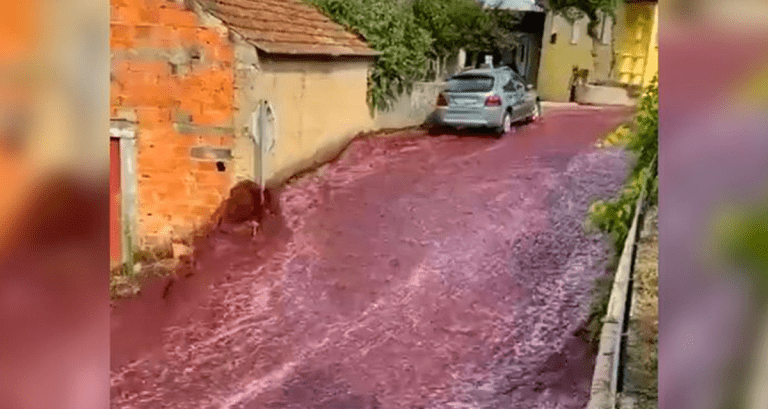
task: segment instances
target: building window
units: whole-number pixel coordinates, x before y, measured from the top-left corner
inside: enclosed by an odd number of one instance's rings
[[[551,34],[550,43],[551,44],[556,44],[557,38],[557,34],[556,32]]]
[[[571,44],[578,44],[580,39],[580,33],[581,35],[579,21],[574,21],[572,25],[571,40]]]

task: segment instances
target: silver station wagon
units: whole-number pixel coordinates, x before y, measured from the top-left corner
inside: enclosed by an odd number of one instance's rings
[[[508,67],[472,69],[453,76],[449,79],[446,89],[438,96],[436,115],[438,125],[460,128],[469,127],[484,127],[493,128],[497,136],[501,137],[510,131],[513,123],[521,121],[537,121],[541,114],[540,100],[532,85],[527,85],[521,76]]]

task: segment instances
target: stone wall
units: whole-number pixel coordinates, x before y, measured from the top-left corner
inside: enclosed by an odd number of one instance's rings
[[[110,41],[112,53],[111,70],[111,117],[136,122],[136,163],[138,225],[137,244],[142,247],[151,247],[165,243],[174,235],[186,235],[208,218],[224,198],[232,183],[231,168],[233,137],[233,51],[225,28],[207,23],[202,25],[198,14],[181,4],[165,0],[111,0]]]
[[[377,113],[376,122],[377,128],[397,128],[421,125],[422,124],[430,121],[435,110],[435,106],[438,95],[444,88],[446,84],[443,82],[416,82],[411,93],[404,93],[395,103],[391,110]]]
[[[296,173],[328,160],[337,155],[357,133],[373,130],[374,124],[366,100],[368,73],[373,62],[372,57],[276,56],[263,53],[236,43],[236,64],[237,68],[236,89],[237,112],[236,119],[235,178],[240,179],[251,179],[260,180],[260,172],[264,172],[263,179],[267,186],[279,185]],[[251,120],[259,105],[265,101],[272,110],[271,132],[265,136],[263,146],[256,147],[250,135]],[[252,134],[259,140],[259,130]]]

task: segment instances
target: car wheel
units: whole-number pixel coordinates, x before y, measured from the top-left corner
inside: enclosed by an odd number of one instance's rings
[[[497,137],[501,137],[505,135],[511,131],[512,127],[512,120],[511,115],[509,111],[508,111],[506,112],[505,112],[503,117],[501,126],[497,129]]]
[[[538,121],[541,117],[541,106],[539,101],[535,102],[533,111],[531,115],[528,119],[529,122],[534,122]]]

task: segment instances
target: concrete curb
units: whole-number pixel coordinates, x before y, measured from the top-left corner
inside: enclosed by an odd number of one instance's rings
[[[626,312],[626,307],[637,237],[638,222],[645,194],[644,190],[637,201],[632,224],[627,236],[615,276],[606,315],[603,321],[598,352],[596,359],[592,382],[590,399],[586,409],[612,409],[616,408],[619,367],[619,359],[621,350],[622,336]]]
[[[631,291],[631,299],[628,316],[629,322],[626,337],[626,347],[632,347],[638,345],[640,341],[638,333],[632,326],[638,322],[639,312],[638,310],[639,306],[638,299],[640,298],[639,291],[639,286],[633,284]],[[648,212],[653,208],[649,208],[642,212],[642,216],[644,223],[639,227],[638,235],[640,240],[647,238],[648,231],[653,230],[650,218],[655,212]],[[637,406],[638,398],[636,395],[631,394],[618,397],[618,409],[630,409]],[[635,273],[639,260],[637,255],[634,257],[632,282],[635,283]],[[655,214],[658,215],[658,207],[656,205]],[[630,363],[629,359],[625,363],[624,367]]]

